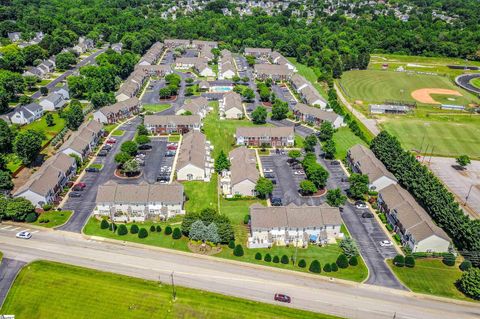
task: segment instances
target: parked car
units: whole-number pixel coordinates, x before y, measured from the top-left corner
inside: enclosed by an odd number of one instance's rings
[[[291,299],[288,295],[276,293],[273,300],[287,303],[291,303]]]
[[[356,208],[359,209],[366,209],[368,208],[365,202],[361,201],[356,201],[355,204]]]
[[[304,171],[298,170],[296,171],[294,171],[294,175],[305,175]]]
[[[365,212],[361,214],[362,218],[372,218],[375,216],[371,213],[369,212]]]
[[[140,150],[148,150],[152,149],[152,146],[148,144],[141,144],[143,145],[139,145],[138,148]]]
[[[70,194],[69,192],[69,197],[73,198],[77,198],[81,197],[81,193],[77,192],[71,192]]]
[[[332,161],[329,163],[332,165],[340,165],[340,162],[336,160]]]
[[[105,142],[108,144],[115,144],[116,143],[116,139],[114,138],[110,138]]]
[[[104,150],[100,150],[102,151],[98,152],[97,156],[102,157],[104,157],[108,155],[108,151]]]
[[[111,150],[112,148],[112,146],[108,144],[104,145],[101,149],[101,151],[107,151],[107,152]]]
[[[273,173],[273,169],[268,168],[264,168],[263,171],[265,173]]]
[[[275,178],[275,175],[272,173],[266,173],[265,172],[264,177],[270,179]]]
[[[384,241],[380,241],[380,246],[385,247],[389,247],[393,245],[393,243],[391,241],[387,240],[382,240]]]
[[[177,150],[178,146],[177,148],[177,145],[175,145],[171,144],[173,145],[168,145],[167,148],[167,150]]]
[[[85,187],[82,187],[78,185],[76,185],[71,189],[74,191],[83,191]]]
[[[92,172],[97,173],[95,172],[100,172],[100,169],[99,169],[95,167],[88,167],[84,170],[87,172]]]
[[[270,179],[273,185],[276,185],[277,183],[276,179],[272,178],[273,179]]]
[[[175,151],[168,151],[165,153],[165,157],[171,157],[175,156]]]
[[[272,206],[282,206],[282,202],[281,198],[272,198],[271,201]]]

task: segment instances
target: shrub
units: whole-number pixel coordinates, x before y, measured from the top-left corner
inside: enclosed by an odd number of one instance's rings
[[[327,263],[323,268],[323,271],[328,272],[326,273],[331,272],[331,265]]]
[[[230,249],[234,249],[235,247],[235,241],[234,240],[230,240],[228,246]]]
[[[319,261],[317,260],[313,260],[310,265],[309,270],[310,272],[315,273],[320,273],[321,271],[321,266]]]
[[[160,233],[162,230],[161,226],[159,225],[157,225],[156,228],[156,232]]]
[[[398,254],[394,257],[393,262],[393,264],[398,267],[403,267],[405,263],[405,259],[403,255]]]
[[[117,225],[116,224],[112,222],[109,226],[109,230],[113,232],[115,232],[117,228]]]
[[[150,228],[150,232],[155,232],[156,228],[155,225],[151,225]]]
[[[358,260],[356,256],[354,256],[350,258],[349,263],[352,266],[357,266],[358,264]]]
[[[255,255],[255,259],[258,260],[262,260],[262,256],[260,252],[257,252]]]
[[[472,265],[471,261],[467,260],[464,260],[460,265],[459,267],[461,271],[466,271],[472,267]]]
[[[386,224],[386,227],[389,232],[393,231],[393,226],[390,224]]]
[[[415,266],[415,258],[411,255],[409,255],[405,257],[405,266],[410,268],[414,268]]]
[[[238,244],[239,245],[236,245],[233,251],[233,254],[238,257],[240,257],[244,255],[244,251],[242,245]]]
[[[124,224],[120,224],[117,230],[117,234],[121,236],[128,234],[128,230],[126,226]]]
[[[268,252],[264,257],[264,261],[267,262],[271,262],[272,259],[270,254]]]
[[[135,224],[133,224],[130,228],[130,233],[133,234],[137,234],[139,231],[139,227]]]
[[[177,227],[173,230],[172,238],[177,240],[181,238],[182,236],[181,230]]]
[[[250,215],[248,214],[247,213],[244,217],[243,223],[246,224],[248,224],[250,219]]]
[[[463,273],[457,284],[460,290],[468,296],[472,297],[473,299],[480,300],[480,268],[470,268],[469,270]]]
[[[348,268],[349,264],[348,259],[345,254],[340,254],[337,259],[336,262],[336,264],[338,267],[343,269]]]
[[[42,206],[42,208],[44,211],[48,211],[52,209],[53,207],[53,205],[51,204],[46,204]]]
[[[299,267],[301,268],[305,268],[306,266],[306,261],[303,259],[301,259],[298,264]]]
[[[27,215],[25,219],[25,222],[30,223],[32,223],[36,221],[37,219],[37,214],[33,212],[28,214]]]
[[[274,256],[272,261],[274,262],[272,263],[279,263],[279,261],[280,261],[278,256]]]
[[[109,227],[109,222],[107,220],[103,219],[102,220],[100,224],[100,228],[103,229],[108,229]]]
[[[172,234],[172,230],[171,226],[166,226],[165,229],[165,234],[168,235]]]
[[[281,258],[281,263],[283,264],[287,264],[289,263],[289,259],[287,255],[283,255]]]
[[[142,228],[139,229],[138,234],[138,238],[142,238],[141,239],[148,237],[148,233],[146,229],[142,227]]]
[[[336,263],[332,263],[331,265],[331,269],[333,273],[334,272],[338,271],[338,267]]]
[[[448,266],[453,266],[455,265],[456,257],[454,254],[450,253],[446,254],[445,254],[442,261],[443,261],[444,264]]]

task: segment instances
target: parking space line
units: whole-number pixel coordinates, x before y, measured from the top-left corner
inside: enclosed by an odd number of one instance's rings
[[[14,228],[8,230],[10,231],[15,231],[21,228],[22,227],[16,227]]]
[[[12,226],[5,226],[7,227],[3,227],[2,230],[9,230],[7,229],[14,227]]]

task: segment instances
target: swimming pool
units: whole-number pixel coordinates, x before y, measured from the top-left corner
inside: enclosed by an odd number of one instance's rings
[[[219,93],[223,93],[228,92],[233,90],[233,87],[229,86],[214,86],[210,88],[210,92]]]

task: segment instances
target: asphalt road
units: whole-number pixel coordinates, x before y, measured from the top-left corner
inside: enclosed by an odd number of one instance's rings
[[[480,88],[476,87],[471,84],[470,83],[471,80],[475,78],[480,78],[480,73],[475,73],[473,74],[466,74],[458,76],[455,80],[456,84],[461,87],[467,90],[476,94],[480,94]]]
[[[36,233],[31,240],[20,240],[13,237],[11,232],[3,231],[0,226],[0,244],[6,257],[25,262],[41,259],[76,265],[151,280],[169,283],[172,273],[176,285],[190,287],[273,304],[273,294],[277,292],[286,293],[292,297],[292,303],[286,306],[349,318],[366,319],[394,318],[399,319],[435,319],[442,318],[471,319],[480,317],[480,305],[476,304],[439,298],[369,285],[352,283],[320,276],[289,271],[263,266],[249,264],[157,248],[141,246],[119,242],[101,241],[85,238],[81,235],[58,231],[43,231]]]
[[[2,307],[10,288],[14,281],[17,275],[20,270],[26,263],[22,261],[15,260],[8,258],[3,258],[0,265],[0,309]]]

